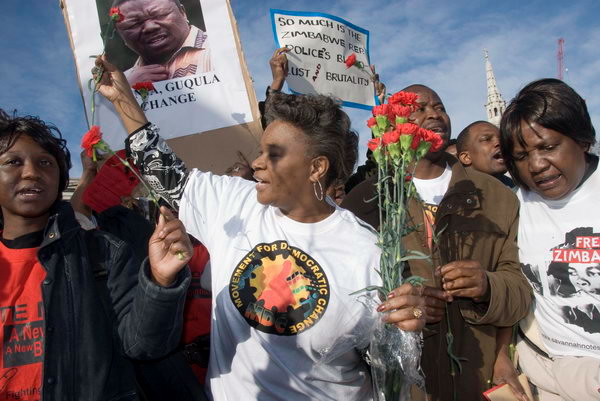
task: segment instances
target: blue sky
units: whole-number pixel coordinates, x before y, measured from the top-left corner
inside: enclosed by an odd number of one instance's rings
[[[508,102],[522,86],[534,79],[557,76],[556,58],[557,38],[565,38],[565,64],[568,69],[565,80],[585,98],[596,127],[600,130],[600,26],[597,22],[600,12],[600,2],[591,0],[574,2],[556,1],[457,1],[411,0],[403,1],[361,0],[321,1],[231,0],[241,37],[242,44],[258,98],[262,99],[271,79],[268,61],[275,47],[269,19],[269,8],[303,11],[317,11],[336,15],[370,31],[370,57],[390,91],[395,91],[413,83],[423,83],[438,91],[452,120],[453,136],[472,121],[485,118],[486,86],[483,49],[488,48],[500,91]],[[81,171],[79,159],[79,140],[87,128],[72,55],[58,0],[2,0],[3,9],[0,15],[0,39],[2,55],[0,59],[0,106],[6,110],[17,109],[19,113],[36,115],[57,125],[67,139],[73,155],[74,167],[70,175],[77,177]],[[361,110],[347,109],[361,137],[361,155],[369,132],[364,124],[370,113]]]

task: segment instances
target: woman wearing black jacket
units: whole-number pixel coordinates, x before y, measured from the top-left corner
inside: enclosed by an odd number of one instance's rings
[[[0,239],[0,330],[3,356],[0,360],[0,395],[27,400],[127,400],[136,398],[132,367],[127,358],[149,359],[164,355],[176,346],[180,339],[185,292],[190,280],[188,271],[184,268],[192,252],[191,245],[181,223],[165,208],[149,245],[149,257],[140,265],[128,246],[114,237],[99,231],[86,232],[80,228],[68,203],[60,201],[62,191],[67,186],[70,157],[58,130],[33,117],[10,117],[0,110],[0,206],[2,213],[2,230]],[[176,254],[181,252],[185,255],[182,261]]]

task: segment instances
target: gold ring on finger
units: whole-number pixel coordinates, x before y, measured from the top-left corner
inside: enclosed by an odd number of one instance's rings
[[[416,319],[421,319],[423,315],[423,311],[419,308],[415,307],[413,309],[413,314]]]

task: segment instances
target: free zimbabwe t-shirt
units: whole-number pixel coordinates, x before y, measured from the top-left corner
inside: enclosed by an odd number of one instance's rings
[[[544,344],[552,356],[577,356],[600,357],[600,209],[597,204],[600,187],[600,168],[596,170],[583,185],[561,200],[545,200],[535,192],[519,189],[517,195],[521,203],[518,239],[520,261],[523,272],[532,286],[535,299],[534,312]]]
[[[0,360],[0,401],[9,400],[18,400],[39,401],[41,396],[42,367],[44,344],[44,320],[41,290],[41,284],[46,274],[37,257],[38,247],[22,248],[9,248],[4,244],[10,241],[1,241],[0,246],[0,343],[2,347],[2,354]],[[9,246],[18,246],[23,244],[22,237],[10,242]]]

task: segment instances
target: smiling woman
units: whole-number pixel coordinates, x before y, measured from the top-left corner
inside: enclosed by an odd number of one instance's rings
[[[189,171],[158,134],[158,128],[148,122],[129,90],[120,90],[126,86],[124,75],[104,59],[97,59],[105,71],[98,90],[113,103],[130,135],[125,144],[139,170],[155,182],[161,196],[179,208],[179,214],[189,233],[202,242],[211,254],[211,285],[213,296],[213,320],[208,377],[213,400],[274,399],[372,400],[372,388],[367,367],[354,345],[348,345],[330,365],[318,364],[321,354],[344,338],[369,335],[360,329],[372,326],[375,311],[367,309],[350,293],[380,283],[374,267],[378,266],[380,253],[373,230],[347,210],[339,208],[324,192],[335,180],[346,179],[356,162],[357,136],[350,128],[349,119],[334,99],[323,96],[272,95],[267,106],[268,125],[261,139],[261,155],[253,163],[257,183],[234,177],[217,176],[196,170]],[[396,289],[379,310],[391,310],[386,320],[405,330],[420,330],[424,324],[422,295],[409,284]]]
[[[350,120],[333,99],[325,96],[315,97],[300,97],[276,93],[268,99],[265,118],[268,124],[261,142],[261,154],[252,165],[255,172],[254,178],[258,181],[257,190],[257,198],[260,203],[273,205],[281,209],[282,213],[298,220],[303,219],[298,214],[300,208],[311,209],[310,204],[314,204],[318,214],[330,215],[332,206],[322,201],[324,197],[324,189],[329,188],[334,181],[345,182],[353,169],[357,158],[358,137],[350,128]]]
[[[177,345],[181,327],[171,322],[172,316],[183,310],[183,298],[189,279],[187,270],[180,273],[190,257],[180,261],[176,252],[192,253],[191,246],[180,222],[175,219],[160,222],[149,246],[149,259],[141,265],[125,244],[97,230],[84,232],[76,221],[69,203],[61,201],[61,193],[67,185],[70,156],[59,130],[34,117],[10,117],[0,109],[0,308],[3,312],[0,321],[0,341],[4,354],[0,361],[0,393],[5,394],[27,394],[36,399],[80,399],[84,393],[85,398],[96,401],[110,399],[123,401],[136,399],[135,384],[131,363],[127,358],[160,357]],[[155,334],[153,327],[166,327],[164,334]],[[168,233],[168,238],[159,238],[160,231]],[[140,334],[146,339],[138,343]]]
[[[64,140],[47,135],[48,132],[59,132],[55,127],[47,125],[37,118],[10,119],[5,113],[1,117],[3,121],[11,123],[3,125],[6,133],[0,139],[0,202],[4,224],[4,238],[13,239],[25,233],[20,232],[33,227],[33,231],[39,231],[45,226],[49,210],[54,203],[59,199],[59,194],[65,189],[68,182],[68,171],[70,167],[70,157]],[[29,224],[24,226],[17,221],[28,218]]]

